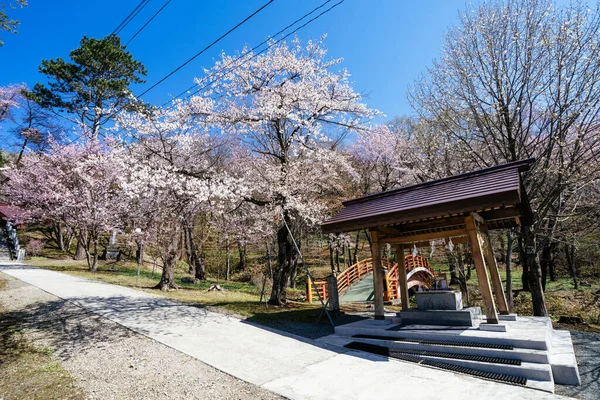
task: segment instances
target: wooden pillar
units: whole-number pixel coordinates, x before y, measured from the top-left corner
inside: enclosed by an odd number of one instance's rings
[[[383,273],[380,249],[379,236],[378,232],[374,230],[371,231],[372,245],[373,278],[374,288],[374,297],[375,315],[375,319],[384,319],[384,312]]]
[[[329,308],[331,312],[339,313],[340,310],[339,301],[338,284],[336,276],[332,275],[327,278],[328,296]]]
[[[306,288],[306,295],[307,301],[308,303],[312,303],[312,283],[311,279],[307,277]]]
[[[398,286],[401,302],[402,310],[406,310],[409,309],[409,298],[408,291],[407,274],[405,265],[404,246],[403,244],[396,244],[395,247],[396,255],[398,266],[397,270],[398,272]]]
[[[493,288],[496,299],[498,306],[499,311],[501,315],[509,315],[509,310],[508,305],[505,294],[503,288],[496,260],[494,255],[491,241],[486,229],[484,234],[485,240],[485,254],[487,263],[490,273],[492,280]]]
[[[472,254],[477,274],[479,287],[483,298],[486,314],[487,323],[494,324],[498,324],[498,319],[497,312],[490,285],[488,273],[485,264],[483,250],[480,244],[480,234],[476,222],[475,216],[472,213],[471,216],[466,217],[465,221],[472,248]]]

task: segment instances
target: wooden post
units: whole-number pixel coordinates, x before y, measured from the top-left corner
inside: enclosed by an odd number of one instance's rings
[[[308,303],[312,303],[312,284],[311,279],[307,277],[306,288],[306,295],[307,301]]]
[[[483,299],[485,307],[487,323],[492,324],[498,324],[498,319],[497,312],[490,285],[488,273],[485,264],[483,250],[480,245],[480,234],[476,222],[476,218],[472,213],[471,216],[466,217],[465,221],[472,248],[472,254],[477,274],[479,286]]]
[[[494,293],[498,304],[498,308],[501,315],[509,315],[509,309],[505,294],[503,288],[496,260],[494,255],[491,241],[489,235],[486,230],[484,235],[485,239],[485,252],[487,264],[491,275]]]
[[[337,313],[340,311],[339,301],[338,286],[337,280],[336,276],[332,275],[327,278],[328,296],[329,307],[330,311]]]
[[[391,297],[392,295],[391,290],[391,286],[389,277],[387,269],[383,271],[384,292],[384,301],[389,302],[387,301],[391,301]]]
[[[399,294],[401,301],[402,310],[406,310],[409,309],[408,282],[407,284],[407,273],[405,265],[404,248],[404,244],[395,245],[396,256],[398,265],[397,272],[398,270],[398,278]]]
[[[373,274],[374,292],[375,319],[381,320],[385,319],[384,314],[383,272],[382,267],[380,250],[379,235],[376,230],[371,231],[372,245]]]

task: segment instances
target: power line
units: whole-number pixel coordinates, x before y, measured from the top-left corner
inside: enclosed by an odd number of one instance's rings
[[[136,17],[146,6],[150,1],[151,0],[142,0],[119,25],[112,33],[112,35],[117,35]]]
[[[222,67],[220,71],[228,67],[232,64],[236,62],[263,45],[269,42],[270,39],[275,37],[282,33],[288,29],[323,7],[333,0],[328,0],[320,5],[293,22],[289,24],[285,27],[259,44],[255,46],[227,64]],[[187,89],[173,98],[178,98],[184,95],[197,86],[199,86],[205,80],[217,73],[217,71],[214,71],[202,79],[200,83],[196,83]],[[171,102],[173,100],[170,100],[162,104],[163,107]]]
[[[149,20],[132,36],[126,44],[126,46],[140,33],[141,33],[150,22],[173,0],[168,0]]]
[[[154,88],[174,74],[192,61],[214,45],[234,31],[239,27],[249,20],[273,2],[275,0],[269,0],[269,1],[228,31],[203,49],[160,80],[149,88],[136,97],[140,98]]]
[[[329,8],[308,21],[291,32],[287,34],[280,39],[271,44],[266,48],[229,70],[224,71],[229,72],[234,70],[245,64],[276,45],[290,36],[319,18],[344,2],[346,0],[341,0]],[[184,99],[188,99],[194,95],[207,88],[214,83],[222,78],[218,77],[205,84],[192,93],[191,93]],[[250,53],[250,51],[247,52],[230,63],[228,65],[242,58],[246,55]],[[327,3],[332,0],[329,0],[322,5]],[[174,106],[172,106],[167,109],[170,109]],[[321,7],[320,5],[317,9]],[[222,70],[217,71],[221,72]]]

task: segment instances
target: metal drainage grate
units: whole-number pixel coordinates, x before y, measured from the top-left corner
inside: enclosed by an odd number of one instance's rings
[[[525,386],[527,383],[527,378],[498,373],[489,372],[477,370],[470,368],[448,364],[443,362],[428,360],[424,360],[420,363],[423,365],[435,367],[456,372],[463,373],[486,379]]]
[[[438,340],[416,339],[398,337],[374,335],[360,334],[351,336],[354,338],[360,338],[382,340],[402,341],[406,342],[422,344],[433,345],[453,346],[460,347],[471,347],[506,350],[514,350],[514,346],[510,345],[493,344],[489,343],[466,342],[446,341]]]
[[[365,351],[371,353],[380,355],[424,365],[438,368],[450,371],[462,373],[486,379],[518,385],[526,386],[527,378],[498,373],[482,371],[466,367],[453,365],[445,362],[430,360],[424,360],[418,357],[398,351],[392,350],[386,347],[357,342],[351,342],[343,347],[351,349]]]
[[[420,356],[429,356],[443,358],[447,358],[463,360],[498,364],[513,365],[521,365],[521,360],[510,359],[497,357],[492,357],[477,355],[458,354],[452,353],[421,350],[390,349],[390,354],[399,353]]]

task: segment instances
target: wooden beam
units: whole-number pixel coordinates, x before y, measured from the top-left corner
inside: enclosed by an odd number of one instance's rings
[[[398,265],[398,285],[399,293],[401,300],[401,305],[403,311],[409,309],[409,299],[407,278],[407,274],[405,264],[404,247],[403,243],[395,245],[396,257]]]
[[[420,242],[416,242],[402,243],[406,249],[415,246],[418,248],[428,247],[432,244],[431,243],[430,241],[422,241]],[[460,244],[467,243],[471,242],[468,236],[464,236],[460,237],[451,237],[453,244]],[[451,238],[443,238],[447,241]],[[382,241],[386,241],[384,238]]]
[[[465,221],[471,244],[473,260],[474,262],[477,274],[479,286],[483,299],[486,312],[487,323],[494,324],[498,324],[498,319],[496,307],[494,301],[484,258],[483,250],[480,245],[480,234],[474,216],[465,217]]]
[[[380,246],[379,237],[379,233],[375,230],[371,230],[372,248],[373,275],[374,293],[375,319],[384,319],[384,310],[383,271],[382,267]]]
[[[443,238],[456,237],[467,236],[468,234],[467,229],[455,229],[453,230],[443,231],[426,233],[415,235],[399,237],[383,238],[381,240],[386,243],[394,244],[405,243],[410,243],[430,240]]]
[[[381,233],[387,235],[398,235],[402,233],[397,229],[392,227],[384,227],[380,226],[382,227],[377,227],[376,230]]]
[[[498,304],[498,308],[501,315],[509,315],[509,309],[505,294],[503,288],[496,260],[494,255],[491,241],[488,233],[487,232],[484,234],[485,242],[485,254],[487,263],[490,273],[492,280],[494,293]]]

